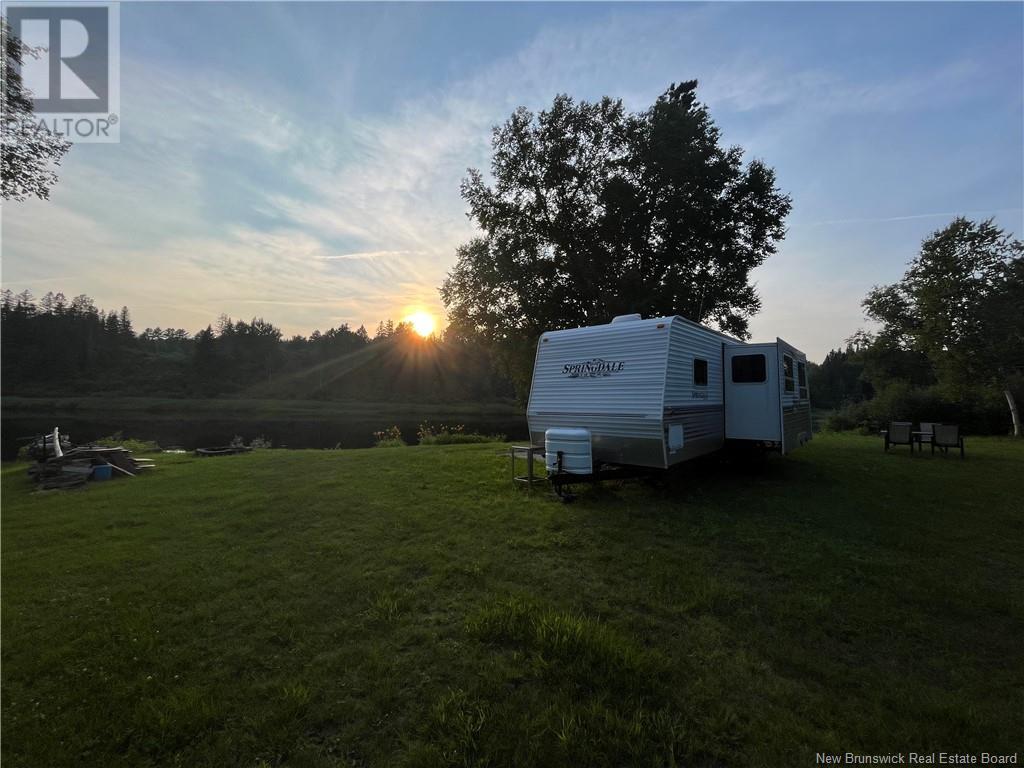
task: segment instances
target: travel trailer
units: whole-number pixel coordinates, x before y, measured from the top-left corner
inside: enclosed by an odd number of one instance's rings
[[[666,469],[695,457],[717,451],[733,441],[788,453],[811,438],[811,416],[805,354],[779,338],[770,343],[746,343],[678,316],[642,319],[640,315],[624,315],[604,325],[545,332],[539,339],[527,414],[532,444],[545,446],[549,473],[591,475],[604,465]]]

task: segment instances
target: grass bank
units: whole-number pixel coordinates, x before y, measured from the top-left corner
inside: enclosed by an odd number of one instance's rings
[[[161,455],[155,474],[67,493],[30,494],[22,465],[3,468],[3,761],[12,766],[93,766],[813,765],[815,752],[1009,751],[1020,747],[1024,635],[1023,444],[997,439],[969,440],[967,461],[883,453],[878,439],[828,435],[754,473],[704,464],[661,488],[640,483],[583,493],[573,506],[511,489],[496,444],[337,451],[260,452],[220,460]]]

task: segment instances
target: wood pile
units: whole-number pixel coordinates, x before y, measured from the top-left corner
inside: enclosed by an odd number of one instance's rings
[[[73,488],[83,485],[92,475],[96,468],[110,466],[112,474],[133,477],[155,465],[151,459],[135,459],[130,451],[122,447],[88,446],[79,446],[65,451],[63,456],[59,457],[52,456],[29,467],[29,475],[36,480],[39,489],[44,490]]]
[[[19,438],[22,440],[30,441],[27,446],[27,451],[28,457],[34,460],[39,461],[51,456],[55,453],[54,446],[54,439],[52,434],[47,434],[29,438]],[[71,449],[72,445],[69,439],[66,435],[60,434],[58,437],[60,446],[63,452]]]

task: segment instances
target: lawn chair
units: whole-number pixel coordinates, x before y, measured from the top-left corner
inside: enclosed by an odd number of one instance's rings
[[[935,424],[931,443],[933,455],[936,447],[939,447],[944,453],[948,453],[948,448],[959,448],[961,459],[965,458],[964,442],[964,438],[960,433],[958,425],[953,425]]]
[[[885,441],[884,449],[888,452],[890,445],[908,445],[913,453],[912,422],[891,422],[888,430],[881,431]]]

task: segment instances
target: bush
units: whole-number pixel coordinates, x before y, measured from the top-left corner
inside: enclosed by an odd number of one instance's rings
[[[505,435],[496,434],[488,435],[464,431],[464,425],[457,425],[451,426],[442,424],[435,426],[428,422],[422,422],[418,428],[417,436],[421,445],[437,445],[500,442],[505,442]]]
[[[846,405],[840,410],[829,415],[824,422],[824,429],[828,431],[838,432],[855,430],[859,427],[859,423],[853,411],[855,407],[861,404]]]
[[[407,444],[402,437],[401,432],[398,426],[393,426],[381,431],[374,432],[375,447],[405,447]]]
[[[124,438],[123,432],[119,431],[112,435],[94,440],[92,444],[111,447],[115,447],[120,446],[134,453],[146,453],[159,452],[161,449],[158,443],[154,441],[131,438]]]
[[[235,435],[229,444],[233,448],[265,449],[272,448],[272,440],[263,436],[256,436],[247,445],[243,437],[239,435]]]
[[[905,382],[894,382],[879,390],[873,399],[846,405],[827,419],[825,428],[834,431],[858,430],[864,433],[873,433],[886,428],[891,421],[908,421],[918,424],[923,421],[957,424],[968,434],[1007,434],[1010,428],[1010,416],[1005,402],[999,393],[987,388],[976,388],[957,395],[938,386],[914,387]]]

